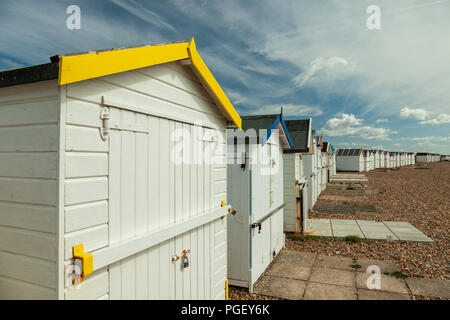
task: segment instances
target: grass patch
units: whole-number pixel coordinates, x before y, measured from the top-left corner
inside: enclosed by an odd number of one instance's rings
[[[337,238],[312,235],[291,234],[290,234],[287,234],[287,238],[290,239],[300,241],[302,242],[307,241],[336,241],[336,239]]]
[[[352,258],[352,260],[353,264],[351,265],[350,266],[354,269],[360,269],[362,266],[359,264],[357,264],[357,260],[356,258]]]
[[[304,235],[292,233],[287,233],[285,238],[302,242],[309,241],[313,241],[334,242],[344,242],[344,241],[348,243],[359,243],[363,242],[369,244],[373,243],[375,241],[371,240],[363,239],[359,237],[354,235],[350,235],[343,238],[331,237],[326,236],[308,235]]]
[[[358,236],[352,235],[350,235],[345,237],[342,239],[346,242],[353,243],[359,243],[361,242],[361,238]]]
[[[397,277],[395,278],[403,279],[407,278],[406,274],[405,276],[401,271],[395,271],[391,273],[390,272],[390,276]]]

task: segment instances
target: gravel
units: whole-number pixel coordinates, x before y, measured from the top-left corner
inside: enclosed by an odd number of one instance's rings
[[[365,173],[369,181],[366,190],[379,190],[378,194],[365,194],[369,204],[375,207],[377,212],[368,214],[361,212],[352,215],[311,213],[310,218],[338,218],[345,219],[352,218],[364,220],[391,221],[407,221],[435,241],[433,243],[372,241],[356,243],[317,241],[306,241],[286,240],[286,248],[302,251],[316,252],[320,254],[346,256],[358,258],[372,258],[386,260],[393,260],[404,274],[410,277],[418,277],[450,280],[449,254],[450,200],[450,163],[444,162],[427,164],[417,165],[428,169],[417,169],[412,166],[384,172],[380,170]]]
[[[434,240],[434,243],[406,242],[364,241],[357,243],[349,243],[344,241],[310,240],[305,241],[286,239],[285,247],[287,249],[333,256],[341,256],[355,258],[367,258],[394,261],[402,273],[409,277],[413,277],[450,280],[449,250],[450,204],[450,163],[446,162],[419,164],[415,166],[403,167],[398,170],[377,170],[365,173],[369,181],[367,186],[362,187],[366,190],[378,190],[379,192],[364,194],[369,204],[374,206],[377,212],[372,213],[358,212],[354,214],[321,214],[310,212],[310,218],[332,218],[386,221],[407,221]],[[254,294],[250,295],[245,288],[230,287],[230,298],[242,300],[255,299],[271,300],[271,298]],[[416,169],[416,167],[425,167],[429,169]],[[416,299],[428,299],[425,297],[416,297]]]

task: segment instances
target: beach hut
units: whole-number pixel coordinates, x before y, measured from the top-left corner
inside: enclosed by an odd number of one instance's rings
[[[372,150],[364,150],[364,171],[370,171],[374,169],[375,161],[374,151]]]
[[[287,120],[286,124],[294,146],[292,150],[288,149],[284,149],[283,160],[283,171],[284,201],[286,205],[284,209],[284,232],[303,232],[308,218],[308,213],[311,208],[308,199],[308,193],[309,187],[312,183],[312,172],[307,172],[304,164],[306,155],[310,155],[313,153],[312,122],[312,118],[305,120]]]
[[[242,130],[235,130],[234,134],[228,133],[228,147],[232,146],[233,156],[228,162],[227,185],[228,203],[231,203],[236,214],[228,217],[228,278],[230,284],[249,288],[251,293],[255,283],[284,246],[283,219],[284,206],[283,189],[283,149],[293,149],[293,144],[281,113],[277,115],[267,115],[243,117]]]
[[[339,173],[339,171],[346,171],[361,172],[365,170],[365,154],[363,149],[338,149],[336,153],[336,169]]]
[[[226,128],[231,124],[241,128],[241,119],[198,53],[193,40],[185,42],[106,50],[56,56],[47,64],[0,72],[0,299],[225,299],[227,263],[227,177],[225,141]],[[206,159],[207,149],[215,150]]]
[[[307,192],[306,190],[307,198],[307,207],[310,211],[315,204],[318,196],[317,194],[318,172],[317,173],[318,165],[318,155],[317,155],[319,151],[317,145],[317,137],[314,136],[314,131],[313,129],[312,145],[312,149],[310,149],[310,153],[306,154],[302,157],[303,159],[303,166],[305,173],[305,177],[309,180],[306,186]]]
[[[384,168],[391,168],[391,155],[389,151],[385,151],[384,154]]]

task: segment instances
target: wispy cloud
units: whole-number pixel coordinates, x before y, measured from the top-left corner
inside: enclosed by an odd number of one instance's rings
[[[450,123],[450,115],[445,113],[437,115],[423,109],[415,109],[403,108],[398,116],[402,119],[412,118],[418,120],[420,120],[419,124],[429,124],[434,125]]]
[[[320,116],[324,113],[321,108],[317,106],[302,105],[286,104],[270,104],[272,105],[267,105],[257,109],[252,110],[251,114],[275,114],[280,113],[281,107],[283,108],[283,115],[289,117],[313,117]]]
[[[300,88],[305,86],[314,82],[322,82],[326,80],[334,80],[342,76],[348,69],[349,63],[344,58],[338,57],[333,57],[327,58],[323,57],[319,57],[311,61],[309,68],[297,76],[293,78],[293,82]]]
[[[320,129],[320,133],[330,136],[337,136],[360,137],[366,139],[390,140],[389,134],[396,133],[387,128],[379,128],[371,126],[366,125],[365,127],[363,124],[363,119],[358,119],[352,114],[343,114],[337,118],[331,118],[325,123],[324,127]]]

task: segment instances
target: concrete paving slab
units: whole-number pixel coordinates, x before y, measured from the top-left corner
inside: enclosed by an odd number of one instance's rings
[[[402,294],[389,292],[378,291],[365,289],[357,289],[357,292],[358,300],[409,300],[410,296],[406,294]]]
[[[380,282],[381,288],[380,290],[376,289],[371,290],[390,292],[404,294],[409,294],[405,282],[401,279],[390,276],[385,275],[380,273]],[[367,285],[367,281],[370,275],[366,273],[358,272],[356,274],[356,287],[359,289],[368,289]]]
[[[343,194],[357,195],[361,195],[365,194],[365,191],[363,190],[357,190],[339,189],[331,189],[333,190],[329,190],[329,192]]]
[[[361,238],[364,238],[364,234],[360,231],[352,230],[333,230],[333,235],[334,237],[343,238],[349,236],[357,236]]]
[[[316,254],[315,253],[305,252],[300,252],[292,250],[282,250],[278,255],[276,259],[276,264],[281,264],[286,265],[290,264],[301,267],[312,267],[314,263],[316,258]]]
[[[389,227],[390,230],[394,233],[410,233],[414,234],[417,233],[421,233],[421,232],[414,228],[400,227]]]
[[[387,241],[389,235],[391,241],[398,241],[399,239],[392,232],[388,231],[371,231],[363,230],[363,234],[366,239],[373,240],[382,240]]]
[[[343,225],[348,226],[357,226],[357,224],[355,220],[343,219],[342,220],[338,219],[330,219],[330,222],[333,227],[336,226],[341,226]]]
[[[326,237],[333,237],[333,233],[332,232],[331,227],[327,228],[313,228],[308,232],[310,235]]]
[[[433,242],[433,240],[425,235],[421,233],[402,233],[396,232],[394,233],[400,241],[407,241],[426,242]]]
[[[356,220],[357,224],[361,227],[364,226],[381,226],[385,227],[385,225],[381,222],[369,220]]]
[[[318,212],[325,213],[329,213],[348,214],[354,214],[355,210],[353,206],[349,205],[339,204],[322,204],[314,206],[313,210]]]
[[[360,228],[356,225],[332,225],[332,228],[333,232],[336,231],[340,231],[357,232],[361,232]]]
[[[435,279],[411,278],[407,278],[406,281],[410,289],[414,295],[420,295],[430,297],[437,297],[450,299],[450,281]]]
[[[360,226],[360,229],[364,232],[385,232],[392,233],[388,228],[382,225],[380,226],[366,226],[362,225],[364,226]]]
[[[321,283],[338,285],[340,286],[355,287],[355,275],[354,271],[345,270],[341,269],[323,268],[319,267],[314,267],[311,272],[311,277],[310,275],[309,281],[317,282]]]
[[[383,222],[386,226],[391,227],[414,227],[414,226],[407,222],[403,222],[389,221],[385,221]]]
[[[309,223],[320,224],[330,224],[330,219],[309,219],[308,221]]]
[[[355,269],[359,272],[367,273],[367,268],[370,266],[375,265],[379,267],[382,274],[387,273],[391,273],[399,270],[395,262],[388,260],[365,259],[364,259],[358,259],[356,263],[362,266],[359,269]]]
[[[267,272],[267,275],[300,280],[308,280],[311,272],[312,267],[301,267],[294,264],[275,263],[271,266]]]
[[[327,284],[320,283],[308,282],[307,286],[305,291],[304,300],[357,300],[356,289],[353,287],[346,287]]]
[[[351,266],[353,263],[351,258],[335,256],[332,256],[318,255],[314,263],[314,267],[331,268],[335,269],[350,270],[354,270]]]
[[[305,290],[306,282],[301,280],[289,279],[271,276],[264,276],[254,289],[254,293],[291,300],[299,300],[303,297]]]

